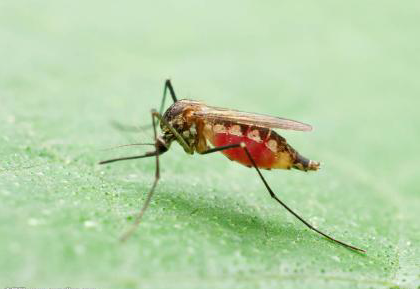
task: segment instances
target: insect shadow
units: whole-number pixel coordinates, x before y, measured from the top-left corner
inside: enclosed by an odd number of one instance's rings
[[[150,203],[160,177],[160,167],[159,156],[167,152],[174,141],[180,144],[187,154],[197,153],[203,155],[220,152],[230,159],[248,167],[255,169],[260,179],[271,197],[285,209],[310,229],[332,241],[354,251],[365,253],[364,250],[334,238],[313,226],[283,202],[272,189],[262,174],[261,169],[295,169],[303,171],[315,171],[319,169],[320,163],[306,158],[301,155],[291,146],[287,143],[286,139],[277,134],[273,129],[279,129],[301,131],[309,131],[313,129],[310,125],[289,119],[239,111],[223,108],[209,106],[199,101],[184,99],[178,100],[170,80],[166,80],[159,113],[156,109],[151,112],[154,141],[154,150],[144,154],[102,161],[100,164],[151,157],[155,157],[155,178],[152,186],[140,211],[135,218],[133,225],[122,237],[122,241],[126,240],[134,231],[139,224]],[[166,95],[168,90],[174,102],[164,113]],[[158,136],[157,130],[159,124],[162,134]]]
[[[158,197],[154,198],[153,207],[164,209],[172,212],[181,218],[181,223],[184,218],[190,220],[190,224],[200,230],[207,231],[209,225],[215,224],[217,227],[221,227],[223,231],[232,232],[232,235],[238,235],[244,239],[253,239],[253,246],[260,244],[265,244],[269,239],[282,240],[274,247],[279,247],[285,243],[289,243],[297,239],[297,237],[305,234],[305,230],[294,227],[290,223],[278,222],[276,216],[267,217],[261,217],[256,211],[254,207],[248,208],[241,202],[235,201],[233,197],[223,198],[212,198],[207,194],[201,197],[195,197],[186,192],[181,189],[170,190],[166,189],[160,189],[157,193]],[[254,243],[255,239],[259,239],[258,243]],[[135,185],[135,182],[129,186]]]

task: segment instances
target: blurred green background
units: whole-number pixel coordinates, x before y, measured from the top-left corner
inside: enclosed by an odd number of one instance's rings
[[[0,0],[0,286],[128,288],[420,288],[419,162],[420,94],[420,1],[413,1],[172,1],[28,1]],[[150,124],[150,110],[159,106],[164,80],[171,77],[179,97],[203,100],[208,104],[286,117],[310,123],[316,128],[312,133],[280,132],[303,155],[323,163],[320,172],[280,171],[263,172],[272,186],[284,201],[318,227],[341,239],[366,249],[366,256],[357,254],[330,242],[310,231],[270,199],[255,171],[229,161],[220,154],[189,157],[177,144],[161,158],[162,177],[155,196],[140,228],[126,244],[117,241],[141,205],[153,180],[154,160],[148,159],[98,167],[98,160],[141,153],[149,148],[137,147],[103,150],[112,146],[151,139],[151,131],[136,134],[117,131],[110,124],[113,120],[133,125]]]

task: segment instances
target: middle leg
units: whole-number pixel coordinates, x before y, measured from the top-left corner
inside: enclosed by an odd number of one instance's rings
[[[264,184],[270,195],[270,196],[282,206],[294,216],[298,219],[310,229],[327,238],[328,239],[345,247],[353,250],[365,253],[365,250],[356,247],[343,242],[332,237],[314,227],[308,222],[290,208],[282,201],[280,200],[271,188],[268,183],[265,179],[252,156],[247,148],[245,143],[238,143],[240,144],[235,144],[217,147],[213,148],[201,153],[202,154],[207,154],[225,150],[237,148],[242,148],[245,152],[252,165],[256,170],[260,178]]]

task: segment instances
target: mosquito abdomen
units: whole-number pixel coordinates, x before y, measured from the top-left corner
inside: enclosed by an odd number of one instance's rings
[[[285,139],[270,129],[253,127],[246,125],[242,125],[234,123],[221,123],[207,124],[204,131],[207,139],[216,147],[221,146],[243,143],[246,145],[257,166],[264,169],[289,169],[294,168],[305,171],[310,170],[316,170],[318,163],[302,157],[288,144]],[[234,148],[221,152],[230,159],[247,166],[253,165],[242,148]]]

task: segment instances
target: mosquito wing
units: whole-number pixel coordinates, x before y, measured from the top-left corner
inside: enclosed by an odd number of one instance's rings
[[[279,129],[301,131],[312,131],[312,126],[304,123],[288,119],[247,112],[243,112],[229,109],[206,106],[200,110],[193,113],[195,117],[204,119],[207,121],[211,121],[215,122],[220,121],[225,121],[248,125],[259,127],[277,128]]]

